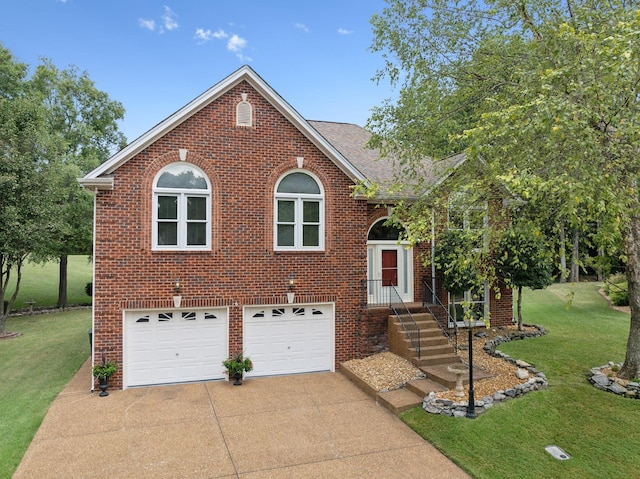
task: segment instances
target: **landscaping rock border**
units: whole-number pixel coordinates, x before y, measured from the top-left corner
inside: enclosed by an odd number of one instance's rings
[[[589,382],[598,389],[607,392],[613,393],[631,399],[640,399],[640,383],[621,379],[611,376],[611,377],[603,373],[603,369],[610,369],[615,366],[621,367],[622,363],[609,362],[608,364],[599,367],[595,367],[590,370]]]
[[[518,366],[519,370],[526,370],[532,377],[526,382],[506,390],[500,390],[490,396],[485,396],[480,400],[475,400],[475,411],[477,415],[491,408],[494,404],[518,397],[530,392],[548,388],[548,382],[545,374],[539,371],[533,366],[523,361],[512,358],[508,355],[503,353],[495,348],[500,344],[516,340],[539,337],[545,335],[546,331],[543,327],[536,325],[525,325],[535,329],[535,331],[519,331],[511,332],[507,335],[498,336],[486,342],[484,349],[487,354],[502,359]],[[436,398],[436,393],[432,392],[423,399],[423,409],[428,413],[459,417],[466,417],[468,402],[464,401],[457,402],[450,400]]]

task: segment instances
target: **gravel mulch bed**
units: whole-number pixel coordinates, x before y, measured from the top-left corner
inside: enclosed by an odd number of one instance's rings
[[[357,359],[346,362],[348,367],[374,389],[378,391],[392,390],[404,387],[405,383],[411,380],[425,377],[424,373],[406,360],[390,352],[384,352],[362,359]],[[525,383],[527,379],[518,379],[515,374],[518,367],[502,359],[493,357],[486,353],[483,348],[487,341],[497,336],[507,334],[509,330],[518,331],[516,326],[506,328],[486,330],[487,336],[482,338],[473,338],[473,357],[474,367],[491,373],[493,377],[480,380],[474,380],[474,395],[476,399],[492,395],[498,391],[512,388],[521,383]],[[436,393],[438,398],[457,400],[468,400],[468,387],[465,387],[465,398],[455,398],[453,390]],[[459,346],[465,347],[468,343],[466,333],[459,335]],[[459,354],[463,361],[468,364],[468,350],[459,349]],[[479,328],[478,332],[485,332]]]
[[[390,352],[384,352],[361,359],[356,359],[348,361],[345,363],[353,372],[370,386],[378,392],[396,389],[403,387],[405,383],[414,379],[424,378],[425,374],[405,359]]]

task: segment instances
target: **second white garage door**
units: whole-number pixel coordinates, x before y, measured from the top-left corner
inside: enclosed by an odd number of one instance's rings
[[[254,370],[247,376],[259,376],[289,374],[334,370],[334,304],[309,304],[307,305],[287,305],[248,307],[244,309],[244,337],[245,353],[254,362]]]

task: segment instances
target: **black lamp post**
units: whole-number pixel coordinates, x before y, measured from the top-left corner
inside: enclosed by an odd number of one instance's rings
[[[475,410],[475,402],[473,384],[473,361],[472,328],[473,324],[470,319],[468,330],[468,341],[469,363],[469,397],[466,417],[474,420],[477,416]]]

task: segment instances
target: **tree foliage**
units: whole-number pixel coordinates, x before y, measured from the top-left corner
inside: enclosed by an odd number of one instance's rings
[[[522,295],[522,288],[526,287],[534,289],[541,289],[553,283],[553,266],[551,254],[541,233],[537,228],[526,225],[517,224],[503,232],[497,245],[495,258],[496,272],[507,284],[517,289],[517,311],[518,329],[523,330],[523,323],[521,307]]]
[[[476,251],[476,255],[469,255],[469,252],[474,250],[474,246],[477,240],[477,235],[473,232],[466,230],[449,229],[442,232],[437,238],[434,250],[433,261],[436,269],[442,272],[444,280],[443,285],[446,290],[453,293],[462,293],[484,283],[485,279],[481,273],[484,256],[481,251]]]
[[[82,191],[76,179],[106,159],[113,148],[123,146],[124,140],[115,122],[123,116],[122,106],[97,89],[85,73],[79,74],[75,68],[60,71],[45,59],[30,78],[27,65],[18,62],[9,51],[0,45],[0,319],[0,334],[4,334],[7,316],[19,292],[22,264],[28,258],[35,261],[64,257],[68,254],[91,251],[92,205],[90,195]],[[16,287],[11,298],[5,297],[9,281],[16,280]]]
[[[18,287],[10,297],[6,297],[7,288],[13,272],[19,285],[22,265],[29,254],[41,255],[46,249],[49,238],[59,230],[57,206],[48,197],[55,188],[48,158],[59,150],[59,145],[48,133],[46,126],[46,109],[31,90],[26,79],[27,67],[14,59],[10,52],[0,47],[0,135],[0,335],[4,334],[7,316],[17,296]]]
[[[640,80],[640,3],[636,0],[612,0],[607,2],[548,0],[388,0],[388,7],[372,19],[375,40],[371,49],[382,54],[387,65],[378,75],[387,76],[400,87],[398,102],[387,102],[374,111],[369,124],[376,134],[372,143],[397,160],[398,183],[429,191],[420,174],[424,157],[440,158],[462,151],[466,153],[464,169],[456,171],[455,180],[485,190],[487,178],[499,183],[515,196],[554,216],[577,231],[591,222],[600,225],[597,239],[621,237],[624,245],[632,316],[625,363],[620,373],[624,378],[640,375],[640,208],[637,182],[640,169],[638,99]],[[550,214],[541,214],[540,223],[549,222]]]

